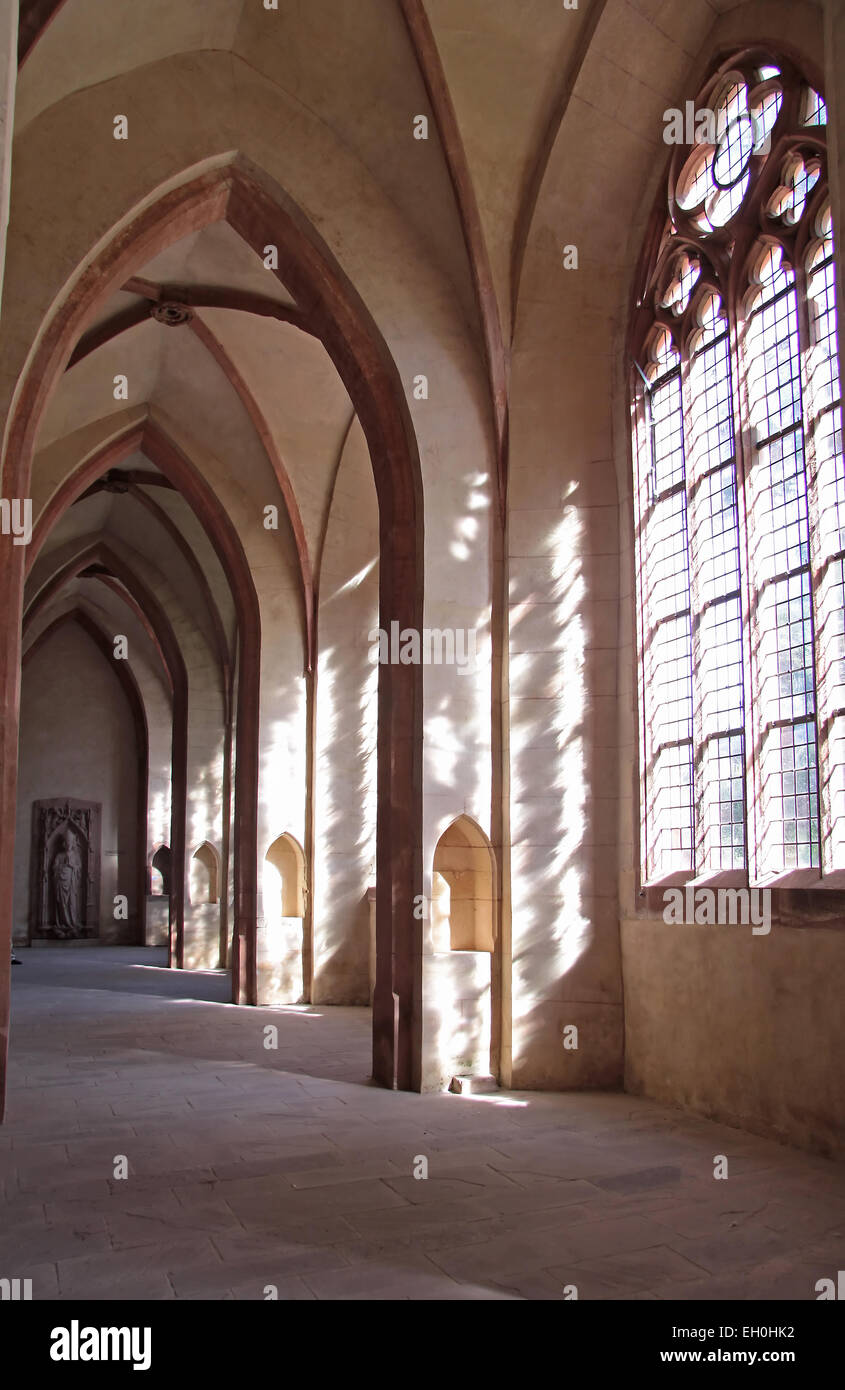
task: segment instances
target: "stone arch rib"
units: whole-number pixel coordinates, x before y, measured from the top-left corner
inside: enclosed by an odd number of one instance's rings
[[[256,250],[271,241],[279,247],[279,279],[289,288],[323,342],[357,410],[369,446],[380,509],[380,608],[382,625],[421,628],[423,585],[423,503],[417,445],[398,369],[371,315],[315,230],[282,190],[244,157],[236,155],[189,172],[182,183],[125,218],[99,252],[81,268],[47,324],[18,384],[6,432],[3,468],[4,489],[14,496],[27,496],[35,438],[51,391],[93,311],[141,265],[180,237],[223,218]],[[416,1090],[421,1084],[421,930],[412,910],[422,885],[422,668],[399,665],[380,668],[379,701],[377,976],[373,1016],[373,1070],[377,1083]],[[13,713],[3,729],[0,812],[6,815],[15,803],[20,636],[13,622],[0,653],[0,696]],[[246,993],[255,997],[256,805],[245,808],[251,863],[236,865],[236,940],[244,946]],[[8,614],[21,612],[23,561],[16,547],[0,552],[0,602]],[[257,687],[239,680],[239,697],[254,701],[243,713],[256,721],[249,768],[239,759],[237,774],[257,786]],[[14,846],[7,840],[0,849],[0,885],[12,870]],[[0,922],[11,914],[10,892],[0,898]],[[0,1000],[0,1031],[5,1031],[7,1001]],[[225,516],[216,497],[204,502]]]
[[[171,746],[172,778],[171,841],[174,863],[171,901],[172,929],[169,957],[181,969],[184,963],[184,893],[187,796],[188,694],[187,672],[180,647],[166,612],[144,582],[126,562],[104,542],[97,541],[69,559],[42,589],[27,609],[24,619],[25,629],[61,590],[91,564],[101,564],[120,584],[113,589],[120,596],[120,585],[148,619],[155,635],[156,644],[164,660],[173,695],[172,742]],[[111,661],[115,669],[125,663]]]
[[[249,863],[257,859],[258,713],[260,662],[260,617],[257,597],[243,546],[226,513],[193,464],[159,425],[148,418],[139,425],[134,425],[90,455],[65,481],[44,509],[34,529],[28,562],[31,569],[46,536],[64,513],[108,467],[113,467],[133,452],[143,452],[188,502],[210,539],[229,583],[238,617],[239,671],[236,735],[237,751],[235,782],[235,929],[236,951],[233,963],[233,997],[241,1003],[255,1003],[257,986],[255,971],[255,874],[249,883]],[[184,934],[177,931],[177,965],[181,958]],[[174,860],[180,862],[175,844],[172,840]],[[181,902],[184,909],[184,871]],[[239,903],[244,909],[238,918]],[[176,790],[174,769],[174,805]]]

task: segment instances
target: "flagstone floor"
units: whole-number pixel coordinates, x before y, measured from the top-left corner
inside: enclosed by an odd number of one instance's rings
[[[227,976],[168,972],[159,950],[81,948],[26,950],[13,970],[12,1073],[6,1124],[0,1128],[0,1277],[32,1279],[33,1299],[264,1299],[272,1285],[280,1299],[562,1299],[573,1284],[581,1299],[815,1299],[815,1282],[845,1268],[845,1167],[626,1095],[507,1093],[475,1097],[389,1093],[369,1085],[369,1011],[349,1008],[238,1009],[226,1004]],[[714,1180],[714,1158],[727,1155],[729,1179]],[[267,1023],[279,1026],[278,1050],[264,1048]]]

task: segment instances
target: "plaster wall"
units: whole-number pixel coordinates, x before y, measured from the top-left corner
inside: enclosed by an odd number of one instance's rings
[[[378,666],[371,663],[368,634],[378,627],[378,507],[369,453],[357,420],[351,427],[337,471],[320,570],[319,657],[316,687],[316,739],[314,781],[315,823],[313,883],[314,1003],[369,1004],[370,911],[367,890],[375,884],[376,756]]]
[[[774,923],[769,934],[752,937],[751,928],[669,925],[639,897],[639,791],[631,469],[624,337],[628,299],[649,213],[666,168],[666,151],[657,147],[662,113],[655,108],[650,115],[656,154],[630,218],[626,276],[619,299],[613,384],[615,453],[619,495],[620,581],[618,684],[619,708],[619,905],[624,994],[625,1088],[739,1127],[833,1155],[845,1153],[845,1091],[836,1058],[842,1056],[845,1028],[839,984],[845,971],[845,934],[838,923],[816,923],[806,914],[800,926]],[[695,89],[713,52],[764,39],[802,55],[821,73],[825,72],[821,6],[750,3],[723,15],[690,53],[686,71],[673,72],[674,90],[665,105],[679,106]],[[842,61],[828,53],[826,95],[832,120],[829,129],[834,216],[841,224]],[[843,42],[842,22],[830,16],[833,47]]]
[[[432,1089],[445,1089],[455,1075],[486,1075],[490,1073],[492,955],[489,951],[447,950],[426,955],[424,970],[424,1015],[428,1048],[426,1056],[428,1086]]]
[[[52,241],[49,261],[60,281],[93,243],[158,183],[210,156],[238,148],[268,170],[313,219],[366,301],[394,355],[410,396],[417,373],[430,377],[429,401],[412,404],[428,498],[434,499],[426,529],[426,623],[435,628],[476,628],[490,622],[491,424],[481,352],[471,340],[454,285],[425,260],[431,244],[397,212],[371,174],[327,128],[236,58],[207,53],[170,59],[67,98],[71,111],[46,110],[19,135],[21,215],[28,223],[40,202],[50,223],[49,238],[61,224],[64,249],[57,264]],[[428,761],[424,858],[429,860],[440,831],[464,808],[490,830],[490,680],[488,660],[476,682],[445,668],[425,671]],[[282,827],[304,841],[304,689],[301,645],[296,666],[281,643],[264,641],[262,657],[262,729],[259,861]],[[155,386],[159,405],[191,434],[191,449],[236,524],[261,593],[263,633],[288,632],[286,606],[294,597],[284,586],[261,525],[262,506],[276,497],[249,468],[232,477],[233,451],[216,459],[201,436],[209,395],[194,409],[190,387],[204,371],[198,363],[180,375],[178,362],[171,364],[177,385],[165,401],[163,381]],[[54,142],[73,127],[71,163],[86,185],[69,180],[44,203],[43,168],[33,177],[43,151],[60,182],[66,158]],[[110,134],[113,111],[127,107],[134,112],[132,159],[123,159]],[[19,319],[9,324],[7,370],[31,334]],[[94,184],[81,172],[103,155],[112,173]],[[18,302],[24,319],[37,321],[38,305]],[[109,143],[99,148],[99,123]]]
[[[845,1013],[840,988],[845,966],[845,932],[840,928],[773,926],[769,936],[752,937],[750,927],[669,926],[658,920],[625,921],[621,926],[625,993],[626,1089],[734,1125],[840,1158],[845,1157],[845,1080],[839,1061],[845,1053]]]
[[[487,1020],[501,975],[513,988],[513,1023],[504,997],[502,1080],[520,1087],[618,1086],[638,1091],[828,1148],[843,1100],[806,1051],[789,1075],[781,1032],[805,1027],[805,998],[785,981],[817,986],[822,1048],[841,1039],[835,998],[821,976],[840,967],[844,937],[830,927],[778,928],[752,943],[665,927],[637,899],[637,736],[625,333],[635,266],[667,153],[660,136],[663,109],[683,102],[715,50],[763,39],[805,52],[821,70],[822,9],[808,0],[605,0],[542,22],[546,7],[531,0],[526,14],[537,52],[508,42],[512,5],[492,0],[481,24],[470,0],[428,4],[463,130],[505,326],[511,323],[510,486],[506,528],[508,841],[501,850],[508,897],[493,955],[438,949],[427,916],[412,924],[423,986],[423,1085],[438,1085],[478,1047],[457,1045],[462,1017]],[[43,321],[96,241],[187,169],[237,150],[263,168],[310,218],[373,314],[402,376],[420,450],[425,547],[424,625],[473,638],[473,669],[431,665],[424,670],[423,899],[430,905],[435,844],[462,811],[495,839],[494,719],[498,717],[489,642],[498,554],[492,415],[467,258],[439,138],[414,143],[410,114],[429,103],[396,6],[384,25],[381,3],[294,8],[286,18],[216,0],[206,16],[174,21],[168,12],[143,36],[128,0],[119,0],[74,76],[61,48],[91,0],[65,7],[30,62],[57,80],[36,96],[32,66],[22,74],[5,322],[0,354],[0,403],[7,404]],[[213,308],[202,317],[252,393],[266,430],[192,330],[143,323],[79,362],[56,389],[40,434],[32,497],[43,502],[90,445],[95,425],[106,436],[130,410],[157,416],[191,457],[233,522],[255,579],[262,629],[258,862],[259,999],[294,1003],[313,980],[314,1001],[363,1004],[369,998],[369,903],[374,857],[373,676],[367,634],[378,622],[378,515],[366,444],[325,350],[293,326]],[[210,629],[196,591],[151,543],[146,578],[171,617],[189,670],[188,858],[204,839],[223,852],[223,700]],[[210,264],[284,296],[260,255],[217,227],[211,262],[202,262],[199,231],[156,256],[154,273],[179,285]],[[266,435],[292,481],[319,598],[317,675],[307,675],[301,584],[292,528],[265,528],[264,508],[282,501]],[[276,919],[262,905],[264,855],[283,831],[305,847],[313,896],[303,917]],[[843,24],[841,4],[826,0],[834,207],[841,208]],[[186,965],[214,965],[219,940],[214,904],[186,904]],[[518,121],[493,140],[503,73],[532,91]],[[230,642],[235,632],[221,572],[204,557]],[[112,140],[113,115],[130,112],[129,144]],[[129,405],[113,401],[114,372],[129,375]],[[478,27],[483,76],[465,40]],[[589,30],[583,63],[561,72]],[[542,134],[552,107],[564,117],[557,133]],[[580,1046],[564,1049],[561,1032],[574,1022]]]
[[[33,801],[68,796],[101,803],[100,941],[135,943],[139,916],[134,902],[137,879],[137,751],[133,721],[119,682],[90,638],[75,625],[67,625],[53,633],[33,656],[23,674],[15,887],[15,937],[23,943],[28,939],[30,848]],[[129,918],[125,921],[114,921],[114,895],[121,893],[129,898]]]

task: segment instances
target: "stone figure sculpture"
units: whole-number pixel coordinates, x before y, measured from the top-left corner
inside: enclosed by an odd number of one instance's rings
[[[99,932],[100,838],[100,804],[66,797],[33,802],[30,891],[30,938],[52,940],[71,940],[97,937]]]
[[[79,936],[81,928],[81,891],[82,861],[75,837],[68,833],[59,842],[59,847],[53,861],[52,874],[55,908],[55,923],[57,934],[64,937]]]

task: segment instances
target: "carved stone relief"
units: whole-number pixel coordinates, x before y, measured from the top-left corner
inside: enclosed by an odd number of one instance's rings
[[[30,930],[33,937],[60,940],[98,937],[99,930],[100,846],[100,805],[65,797],[53,800],[34,802],[32,829]]]

